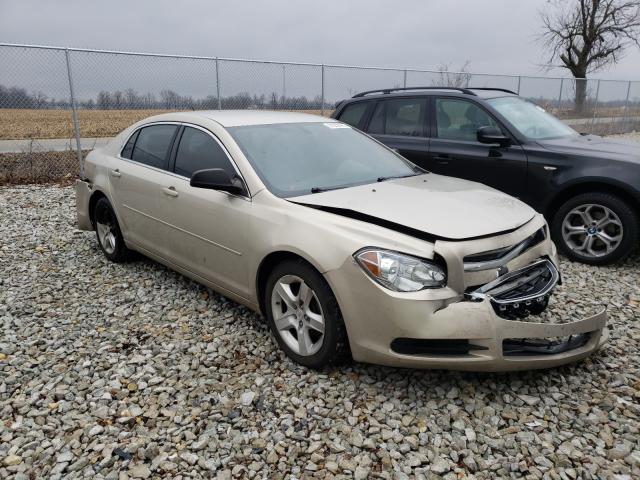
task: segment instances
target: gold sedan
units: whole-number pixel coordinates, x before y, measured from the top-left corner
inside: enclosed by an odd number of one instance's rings
[[[351,355],[355,360],[397,366],[494,371],[551,367],[584,358],[603,345],[607,337],[605,312],[583,319],[554,323],[536,322],[559,280],[556,253],[544,218],[519,200],[478,183],[427,173],[366,135],[338,121],[307,114],[260,111],[207,111],[163,114],[146,119],[125,130],[104,147],[92,151],[86,159],[85,176],[76,186],[79,228],[96,231],[100,246],[108,259],[121,263],[135,250],[265,315],[278,344],[291,359],[317,369]]]

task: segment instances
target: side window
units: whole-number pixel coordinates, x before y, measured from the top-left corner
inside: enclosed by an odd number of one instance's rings
[[[384,134],[384,120],[385,106],[386,102],[380,101],[377,105],[370,122],[369,121],[368,133],[379,134]]]
[[[426,103],[425,99],[415,98],[397,98],[399,99],[386,100],[379,102],[372,117],[369,128],[369,133],[406,136],[424,136],[424,115],[426,108]]]
[[[131,135],[129,139],[125,145],[120,155],[124,158],[131,159],[135,142],[137,138],[140,131],[141,130],[137,130],[133,135]]]
[[[131,159],[144,164],[158,168],[164,169],[168,169],[168,155],[173,137],[178,127],[175,125],[155,125],[141,128],[134,145]]]
[[[347,123],[355,127],[358,127],[370,103],[371,102],[358,102],[346,106],[339,118],[340,121]]]
[[[222,168],[232,177],[237,174],[226,154],[217,141],[213,139],[210,135],[200,130],[194,128],[186,127],[183,133],[177,150],[174,169],[176,174],[190,178],[193,172],[204,169]]]
[[[437,137],[443,139],[470,141],[477,141],[476,133],[479,128],[485,126],[500,126],[483,109],[474,103],[465,100],[455,99],[438,98],[436,101],[436,113]]]

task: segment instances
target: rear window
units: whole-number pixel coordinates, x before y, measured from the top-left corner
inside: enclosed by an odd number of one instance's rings
[[[425,136],[424,122],[425,124],[426,100],[423,98],[398,98],[400,99],[385,100],[378,103],[371,120],[368,131],[370,133],[403,136],[413,136],[411,137]]]
[[[368,102],[358,102],[346,106],[339,118],[340,121],[347,123],[356,127],[358,127],[360,124],[369,104]]]
[[[152,125],[154,126],[145,127],[141,129],[133,148],[131,159],[140,163],[165,170],[168,168],[168,156],[173,137],[178,127],[175,125]]]
[[[124,158],[131,159],[135,142],[139,133],[138,129],[129,139],[125,145],[120,155]]]

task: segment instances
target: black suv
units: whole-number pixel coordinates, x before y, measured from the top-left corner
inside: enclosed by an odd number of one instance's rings
[[[332,116],[367,133],[421,167],[432,172],[481,182],[519,198],[544,214],[549,220],[553,239],[564,254],[574,260],[596,265],[607,264],[626,256],[638,243],[640,204],[640,144],[611,140],[591,135],[581,135],[541,108],[510,91],[503,89],[420,87],[416,88],[396,88],[363,92],[338,104]]]

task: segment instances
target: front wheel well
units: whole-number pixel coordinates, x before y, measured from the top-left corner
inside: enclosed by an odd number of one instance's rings
[[[315,269],[315,267],[303,257],[290,251],[277,251],[269,254],[263,259],[258,268],[256,279],[256,292],[261,314],[266,317],[266,307],[264,299],[264,293],[266,286],[267,280],[270,274],[275,267],[284,261],[289,260],[299,260],[308,264]]]
[[[618,197],[630,206],[636,216],[640,217],[640,201],[624,189],[617,186],[604,183],[594,182],[588,182],[571,186],[557,194],[548,205],[545,211],[545,216],[550,223],[562,204],[568,200],[577,195],[588,193],[607,193]]]
[[[89,202],[89,215],[91,223],[95,229],[95,219],[94,217],[95,207],[99,199],[103,198],[107,198],[105,194],[101,190],[96,190],[91,196]]]

